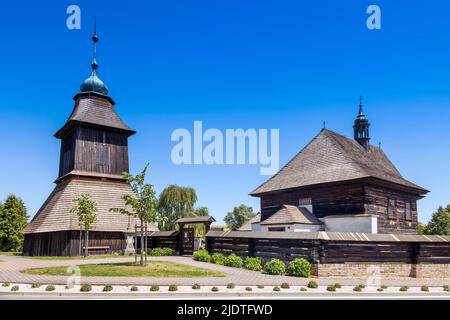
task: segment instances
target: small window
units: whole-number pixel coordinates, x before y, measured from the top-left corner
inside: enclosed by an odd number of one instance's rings
[[[396,217],[396,201],[392,199],[389,199],[388,204],[388,218],[392,218],[395,219]]]
[[[282,231],[284,232],[285,231],[285,227],[269,227],[268,230],[269,232]]]
[[[307,205],[311,205],[312,203],[312,198],[300,198],[299,201],[299,206]]]
[[[405,201],[405,220],[411,221],[412,220],[412,216],[411,203],[410,201]]]

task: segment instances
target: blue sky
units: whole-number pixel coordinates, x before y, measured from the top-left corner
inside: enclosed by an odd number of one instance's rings
[[[41,1],[11,2],[2,5],[0,11],[1,48],[0,53],[0,126],[2,143],[0,199],[12,193],[22,196],[32,216],[53,189],[59,160],[59,141],[51,135],[65,122],[73,107],[72,98],[90,72],[92,23],[96,15],[100,40],[98,51],[99,75],[108,85],[118,113],[138,134],[130,139],[131,172],[138,172],[148,160],[151,166],[148,178],[159,192],[170,183],[195,187],[199,196],[198,206],[208,206],[218,222],[234,206],[245,203],[259,210],[259,202],[247,194],[269,177],[259,175],[259,166],[174,166],[170,158],[172,130],[179,128],[192,129],[194,120],[202,120],[204,128],[278,128],[280,132],[280,164],[284,164],[318,133],[326,120],[327,128],[352,137],[352,123],[356,115],[359,94],[364,96],[365,111],[371,122],[372,143],[381,142],[384,150],[405,177],[432,191],[419,204],[419,219],[426,222],[437,206],[450,204],[450,171],[448,167],[450,149],[448,125],[450,117],[450,29],[448,25],[449,1],[425,1],[267,1],[261,0],[131,1],[61,1],[45,4]],[[380,5],[382,12],[382,30],[366,29],[366,8],[371,4]],[[82,30],[67,30],[66,25],[66,7],[75,3],[81,7]]]

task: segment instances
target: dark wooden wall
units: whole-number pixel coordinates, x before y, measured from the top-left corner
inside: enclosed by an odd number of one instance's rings
[[[23,254],[27,256],[79,256],[80,235],[79,231],[60,231],[56,232],[25,234]],[[125,248],[125,238],[123,233],[119,232],[105,232],[91,231],[89,234],[89,247],[110,246],[109,253],[121,251]],[[84,236],[83,234],[82,246],[84,246]]]
[[[219,237],[208,237],[206,242],[208,251],[211,253],[220,252],[226,255],[234,253],[242,257],[258,257],[265,261],[275,258],[288,262],[296,258],[303,257],[311,262],[328,263],[368,262],[403,263],[450,263],[450,243],[443,243],[435,242],[431,243],[409,242],[382,242],[342,241],[334,241],[303,239],[269,239],[249,238],[241,237],[237,238]]]
[[[413,234],[417,233],[418,222],[417,217],[417,200],[420,198],[414,193],[406,191],[401,188],[396,190],[394,185],[389,185],[383,186],[364,181],[343,183],[324,186],[307,187],[294,190],[287,190],[279,193],[267,194],[261,196],[261,219],[262,221],[268,218],[281,208],[283,204],[298,206],[300,198],[311,198],[313,207],[313,213],[319,218],[332,215],[342,215],[371,214],[378,215],[378,233],[386,233]],[[390,199],[396,201],[396,211],[395,218],[388,217],[388,203]],[[411,202],[411,219],[406,220],[405,209],[405,201]]]
[[[178,252],[180,249],[180,233],[175,234],[177,235],[171,236],[156,236],[148,237],[147,242],[147,246],[150,250],[153,248],[163,248],[167,247],[173,249],[173,250]]]
[[[314,212],[317,217],[322,217],[330,215],[355,214],[359,214],[364,213],[364,183],[351,183],[343,185],[326,186],[309,188],[303,188],[275,194],[269,194],[261,196],[261,219],[265,220],[278,210],[284,204],[298,206],[300,198],[311,198]]]
[[[84,171],[97,172],[111,174],[121,174],[128,171],[129,167],[128,162],[128,146],[126,134],[105,130],[83,127],[79,127],[76,132],[76,139],[75,156],[74,169]]]
[[[402,191],[374,185],[368,184],[365,186],[366,198],[366,213],[378,215],[378,233],[393,233],[416,234],[418,225],[417,208],[417,197],[413,194]],[[389,217],[388,212],[388,204],[389,200],[395,200],[396,205],[394,217]],[[411,202],[411,219],[407,221],[405,213],[405,201]]]

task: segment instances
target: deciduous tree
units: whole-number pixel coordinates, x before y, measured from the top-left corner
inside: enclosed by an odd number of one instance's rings
[[[97,219],[97,209],[95,201],[91,198],[89,194],[84,194],[74,199],[73,198],[74,206],[70,210],[71,213],[75,213],[78,217],[78,221],[80,228],[84,230],[85,234],[84,256],[86,257],[88,256],[89,238],[89,231]]]
[[[224,219],[224,220],[228,227],[232,229],[233,230],[240,228],[244,223],[252,218],[256,215],[253,211],[253,208],[242,204],[240,206],[236,207],[234,207],[233,211],[228,213],[227,214]]]
[[[27,214],[27,210],[22,200],[14,195],[9,195],[3,204],[0,203],[0,251],[21,252],[23,248],[24,237],[22,233],[27,225],[28,216]]]

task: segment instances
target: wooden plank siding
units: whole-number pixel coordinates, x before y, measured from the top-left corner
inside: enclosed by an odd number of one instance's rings
[[[228,255],[232,253],[242,257],[259,257],[265,262],[273,258],[277,258],[287,262],[297,258],[304,258],[313,263],[348,263],[352,262],[363,263],[367,262],[388,263],[450,263],[450,243],[428,242],[430,243],[399,241],[393,242],[359,241],[329,241],[321,239],[267,239],[243,237],[235,238],[208,236],[206,242],[208,251],[212,254],[218,252]]]
[[[79,231],[60,231],[58,232],[36,233],[27,234],[25,235],[23,255],[28,256],[79,256],[80,236]],[[122,251],[126,247],[124,234],[120,232],[103,232],[91,231],[89,234],[89,247],[98,247],[107,246],[110,248],[109,253]],[[84,246],[84,235],[83,233],[82,246]]]

